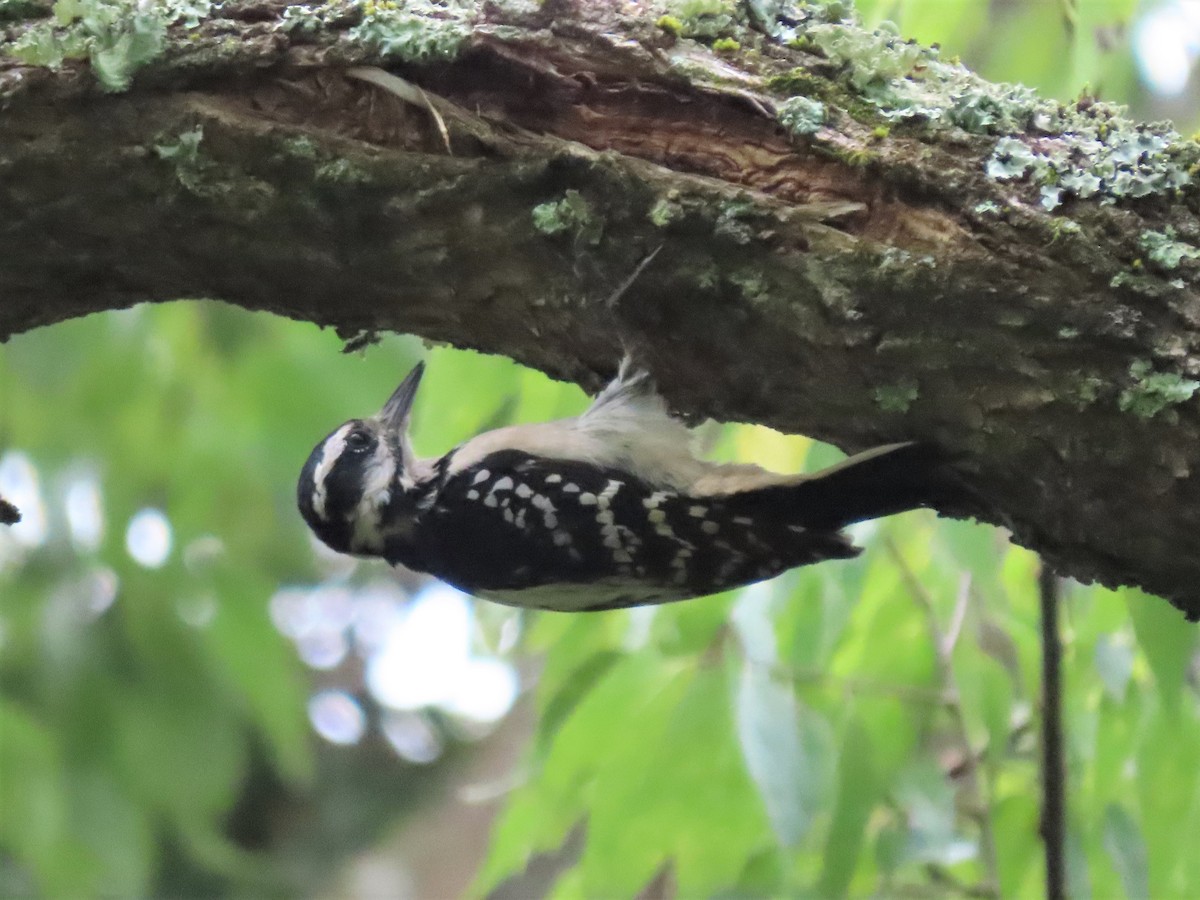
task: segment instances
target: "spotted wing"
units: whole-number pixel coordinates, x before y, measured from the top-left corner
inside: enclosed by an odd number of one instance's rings
[[[438,561],[432,573],[463,589],[515,605],[567,610],[600,609],[685,599],[768,578],[787,568],[824,559],[852,556],[856,551],[836,532],[815,532],[781,521],[758,521],[735,510],[725,498],[697,498],[659,489],[625,472],[564,460],[550,460],[516,451],[501,451],[447,477],[421,524],[422,558]]]

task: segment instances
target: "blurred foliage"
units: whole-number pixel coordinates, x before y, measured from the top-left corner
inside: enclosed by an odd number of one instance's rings
[[[373,412],[420,351],[416,342],[392,338],[353,356],[319,329],[209,303],[137,308],[22,334],[0,349],[0,458],[29,460],[43,501],[23,512],[44,518],[45,540],[22,543],[0,529],[0,896],[296,895],[326,891],[339,866],[436,793],[437,775],[386,752],[378,737],[350,749],[314,737],[305,704],[332,676],[307,669],[272,621],[268,602],[281,585],[362,584],[388,575],[380,565],[349,568],[315,551],[293,507],[294,476],[310,448],[345,417]],[[581,616],[528,615],[518,654],[537,660],[537,728],[471,893],[520,894],[530,858],[551,865],[554,897],[632,896],[649,883],[674,885],[680,896],[1040,895],[1044,876],[1039,835],[1040,642],[1034,557],[989,528],[914,513],[856,530],[867,550],[859,560],[807,569],[740,592],[669,607]],[[1200,890],[1200,859],[1186,849],[1200,809],[1195,630],[1158,599],[1066,584],[1063,597],[1071,896],[1188,897]],[[1126,40],[1132,16],[1154,5],[1127,0],[858,0],[867,21],[894,18],[907,36],[941,43],[993,78],[1025,81],[1065,100],[1088,86],[1109,98],[1143,103]],[[437,454],[485,427],[576,413],[584,395],[501,359],[435,348],[416,412],[417,451]],[[704,431],[714,454],[789,470],[834,462],[836,451],[746,425]],[[172,543],[161,566],[139,564],[126,549],[126,524],[142,509],[162,510]],[[98,485],[104,530],[95,540],[72,532],[65,509],[80,480]],[[504,617],[481,607],[479,630],[502,631]],[[360,691],[362,671],[340,671],[340,686]]]

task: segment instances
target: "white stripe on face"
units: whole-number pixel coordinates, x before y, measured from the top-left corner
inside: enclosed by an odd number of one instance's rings
[[[352,427],[351,423],[347,423],[340,428],[325,441],[321,448],[322,454],[320,461],[316,467],[313,476],[314,484],[313,507],[316,514],[322,520],[326,520],[326,490],[325,479],[344,451],[346,446],[346,439]]]

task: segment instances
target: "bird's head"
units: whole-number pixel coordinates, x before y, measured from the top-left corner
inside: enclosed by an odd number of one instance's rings
[[[334,550],[349,554],[375,555],[383,553],[386,541],[404,528],[406,506],[415,507],[416,489],[425,472],[422,464],[414,455],[408,433],[413,402],[425,367],[420,362],[399,385],[378,415],[363,419],[353,419],[340,426],[315,447],[301,471],[297,495],[300,512],[317,537]]]

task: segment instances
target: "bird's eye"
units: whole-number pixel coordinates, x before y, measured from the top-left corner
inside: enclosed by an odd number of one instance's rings
[[[349,449],[354,452],[361,452],[367,449],[370,444],[369,436],[365,432],[356,430],[350,433],[346,439],[346,444]]]

